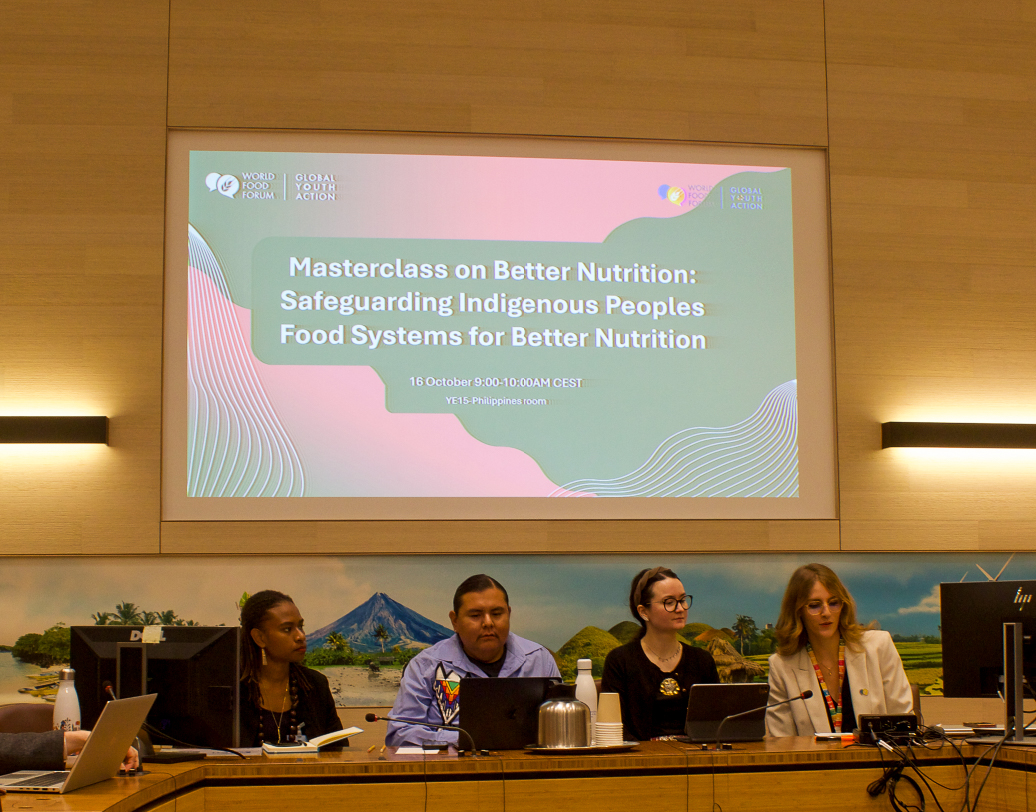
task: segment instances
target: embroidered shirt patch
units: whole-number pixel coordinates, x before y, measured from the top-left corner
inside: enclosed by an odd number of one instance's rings
[[[454,671],[446,672],[441,662],[436,667],[433,683],[433,692],[444,723],[448,725],[453,723],[460,711],[459,695],[460,683],[460,676]]]

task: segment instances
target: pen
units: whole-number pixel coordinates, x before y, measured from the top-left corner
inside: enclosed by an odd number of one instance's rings
[[[369,754],[373,752],[376,749],[377,745],[373,744],[368,748],[367,753]]]

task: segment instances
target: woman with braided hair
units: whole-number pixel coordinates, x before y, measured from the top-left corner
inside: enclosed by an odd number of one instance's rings
[[[683,584],[673,571],[664,567],[656,567],[638,572],[631,584],[629,603],[631,613],[642,627],[632,641],[609,652],[603,670],[602,691],[619,693],[625,739],[639,741],[676,736],[684,733],[689,688],[696,683],[716,683],[720,681],[712,656],[706,651],[683,643],[677,636],[686,624],[692,597],[685,592]]]
[[[318,672],[301,665],[306,653],[305,622],[290,596],[271,590],[264,590],[249,597],[241,609],[242,643],[242,684],[240,708],[241,746],[260,746],[264,741],[285,744],[304,740],[342,729],[326,677]]]

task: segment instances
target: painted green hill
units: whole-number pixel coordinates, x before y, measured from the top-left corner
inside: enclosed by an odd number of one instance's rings
[[[641,627],[635,621],[626,621],[622,621],[609,629],[609,633],[617,639],[620,644],[624,644],[632,640]]]
[[[611,633],[594,626],[587,626],[565,643],[557,652],[557,658],[562,677],[569,682],[574,680],[576,672],[576,660],[589,657],[593,662],[592,671],[594,678],[600,678],[606,656],[614,648],[620,645],[620,641]]]

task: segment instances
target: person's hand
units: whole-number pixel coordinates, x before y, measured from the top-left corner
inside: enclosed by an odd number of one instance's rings
[[[136,770],[139,765],[139,758],[137,750],[131,746],[127,752],[126,756],[122,763],[121,768],[124,771],[128,773]]]
[[[64,734],[64,757],[66,758],[81,751],[90,735],[90,732],[85,730],[79,730],[77,731],[66,731]]]

